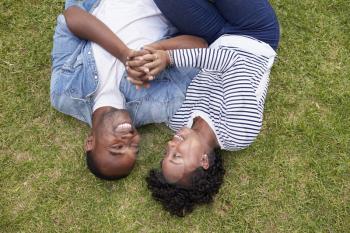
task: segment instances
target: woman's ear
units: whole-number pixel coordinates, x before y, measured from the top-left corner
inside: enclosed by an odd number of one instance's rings
[[[209,155],[206,154],[202,155],[201,162],[201,167],[205,170],[207,170],[209,167],[209,161],[208,156]]]

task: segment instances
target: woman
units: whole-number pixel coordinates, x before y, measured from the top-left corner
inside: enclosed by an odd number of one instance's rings
[[[150,54],[128,62],[129,69],[142,65],[149,70],[149,76],[155,75],[168,66],[202,68],[200,72],[192,81],[187,90],[186,98],[181,107],[170,120],[169,125],[176,133],[172,140],[168,143],[166,155],[161,163],[162,171],[152,170],[147,178],[148,186],[151,190],[153,197],[161,202],[167,211],[175,215],[182,216],[192,211],[195,205],[211,202],[214,196],[218,191],[223,179],[224,171],[221,158],[213,151],[218,148],[233,151],[246,148],[255,140],[261,128],[264,104],[268,85],[268,77],[275,57],[279,39],[279,26],[274,12],[267,0],[252,0],[248,1],[234,0],[218,0],[213,3],[203,0],[155,0],[156,4],[168,19],[183,33],[204,37],[210,43],[215,40],[209,49],[195,49],[164,51],[146,47]],[[144,61],[152,61],[144,65]]]

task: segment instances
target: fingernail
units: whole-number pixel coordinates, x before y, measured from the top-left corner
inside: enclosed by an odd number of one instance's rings
[[[150,80],[154,80],[155,77],[154,76],[150,76],[149,79]]]

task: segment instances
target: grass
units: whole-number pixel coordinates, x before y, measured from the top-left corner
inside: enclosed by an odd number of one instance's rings
[[[249,149],[236,153],[225,152],[224,157],[227,173],[224,184],[212,205],[199,207],[190,215],[184,218],[172,217],[152,200],[145,184],[144,177],[150,168],[158,166],[164,144],[170,136],[170,131],[164,126],[151,125],[140,129],[143,139],[139,161],[132,174],[126,179],[116,182],[105,182],[96,179],[86,170],[82,146],[89,129],[86,125],[52,110],[49,101],[50,55],[56,16],[62,11],[63,1],[37,0],[0,0],[0,179],[0,232],[317,232],[349,232],[350,226],[350,64],[350,3],[346,0],[271,0],[283,28],[278,61],[274,64],[266,107],[263,130],[257,140]]]

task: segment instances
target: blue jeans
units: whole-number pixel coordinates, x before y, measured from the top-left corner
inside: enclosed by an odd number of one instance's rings
[[[276,50],[278,46],[280,35],[278,20],[273,9],[267,0],[215,0],[213,4],[206,0],[154,0],[154,1],[167,19],[175,25],[182,34],[188,34],[198,36],[206,39],[209,44],[224,34],[245,35],[250,36],[269,44],[272,48]]]

